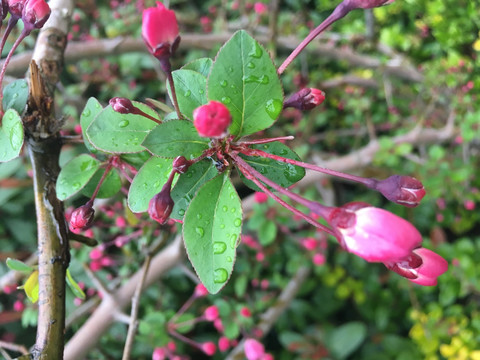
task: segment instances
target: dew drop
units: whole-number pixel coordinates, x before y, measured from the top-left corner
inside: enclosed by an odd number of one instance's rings
[[[227,256],[226,259],[227,262],[232,262],[233,260],[231,256]]]
[[[19,96],[18,93],[14,93],[12,96],[13,99],[14,97],[14,99],[18,97]]]
[[[269,78],[267,75],[263,75],[260,77],[258,77],[254,75],[247,75],[249,76],[245,76],[241,79],[246,83],[251,83],[268,84],[269,82]]]
[[[296,182],[298,179],[298,174],[296,169],[293,165],[289,164],[287,164],[287,166],[284,171],[284,175],[287,180],[291,182]]]
[[[251,51],[248,55],[254,58],[260,58],[262,56],[263,52],[263,51],[260,45],[256,42],[255,42],[254,46]]]
[[[87,117],[91,115],[91,112],[88,108],[84,110],[82,114],[83,116]]]
[[[81,171],[87,171],[91,169],[92,169],[93,165],[94,165],[94,161],[92,161],[88,160],[90,161],[85,161],[81,163],[80,167]]]
[[[222,80],[220,83],[220,84],[222,87],[226,87],[228,84],[229,83],[225,80]]]
[[[21,134],[18,130],[16,131],[14,127],[11,131],[9,138],[10,138],[10,143],[13,149],[15,150],[20,149],[20,148],[22,144],[22,137],[19,135]]]
[[[147,189],[148,187],[148,183],[144,183],[143,186],[144,189]]]
[[[235,213],[236,211],[235,207],[234,209],[233,207],[231,210],[231,213]]]
[[[197,234],[201,237],[205,236],[204,235],[204,229],[201,227],[196,227],[195,230]]]
[[[60,196],[62,199],[65,199],[67,195],[66,193],[61,193]]]
[[[223,206],[222,209],[225,213],[226,212],[228,211],[228,207],[227,206]]]
[[[219,269],[214,270],[214,282],[217,283],[224,283],[227,281],[228,277],[228,273],[226,269],[222,268],[217,268]]]
[[[283,107],[283,102],[277,99],[270,99],[272,100],[268,100],[265,106],[265,110],[271,119],[275,120],[279,115]]]
[[[27,88],[28,86],[28,84],[26,82],[22,82],[21,84],[21,88]]]
[[[281,156],[286,155],[288,154],[288,152],[286,149],[282,149],[279,153],[279,155],[283,155]]]
[[[181,209],[179,210],[178,211],[178,215],[183,216],[185,214],[185,210]]]
[[[184,94],[185,97],[189,97],[191,95],[191,91],[189,90],[187,90]]]
[[[239,218],[236,218],[234,221],[234,225],[237,227],[241,226],[242,222],[243,221]]]
[[[127,120],[123,120],[117,125],[121,128],[124,128],[128,126],[129,125],[129,121]]]
[[[248,64],[247,62],[247,67],[250,69],[254,69],[255,68],[255,64],[251,62],[249,62]]]
[[[199,94],[203,95],[204,94],[204,90],[203,89],[199,89],[198,92]]]
[[[223,97],[222,96],[221,101],[222,103],[227,104],[231,103],[231,98],[229,97],[225,97],[227,96]]]
[[[198,220],[202,219],[202,214],[198,213],[196,216]]]
[[[237,243],[238,235],[234,234],[230,236],[230,245],[232,249],[235,249],[237,247]]]
[[[230,194],[230,198],[233,200],[234,198],[235,200],[236,194],[235,192],[231,192]]]
[[[221,224],[220,227],[220,229],[225,229],[225,224]]]
[[[228,69],[229,72],[232,73],[233,73],[234,69],[231,65]]]
[[[156,188],[159,188],[161,184],[160,181],[156,181],[153,186]]]
[[[12,82],[14,83],[11,83],[10,87],[13,88],[17,87],[16,86],[16,82]]]
[[[222,254],[226,251],[227,247],[227,245],[223,242],[214,242],[213,246],[213,250],[214,254]]]
[[[76,190],[78,190],[81,186],[82,185],[78,182],[74,182],[72,185],[72,187]]]

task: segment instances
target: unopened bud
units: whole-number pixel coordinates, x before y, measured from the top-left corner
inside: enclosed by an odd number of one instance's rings
[[[421,199],[425,196],[426,192],[422,183],[415,178],[407,176],[393,175],[386,179],[378,182],[375,188],[385,196],[388,200],[407,207],[415,207],[420,203]]]
[[[284,104],[284,108],[291,107],[301,110],[310,110],[323,103],[325,99],[325,93],[319,89],[311,88],[304,88],[299,91],[291,96],[286,100]]]
[[[115,97],[111,99],[110,98],[109,104],[112,106],[113,110],[117,112],[122,114],[126,114],[135,113],[135,111],[136,107],[133,105],[132,101],[126,98],[119,97]]]
[[[191,162],[187,160],[184,156],[178,156],[178,157],[174,159],[172,166],[173,166],[173,170],[180,174],[184,174],[188,169],[191,164]]]
[[[48,4],[43,0],[27,0],[23,9],[22,15],[22,19],[25,24],[29,24],[33,25],[33,27],[38,29],[43,27],[46,22],[51,14],[51,10]]]
[[[83,205],[76,209],[72,212],[70,220],[69,227],[72,232],[83,230],[89,227],[93,221],[94,215],[94,210],[91,204],[87,203],[87,204]]]
[[[13,17],[19,18],[22,17],[23,8],[24,8],[26,1],[27,0],[8,0],[7,2],[8,6],[8,10],[12,16]]]
[[[222,138],[226,136],[228,132],[227,131],[232,119],[229,109],[222,103],[215,101],[211,101],[207,104],[196,108],[193,113],[194,125],[201,137]]]
[[[152,198],[149,203],[148,212],[151,218],[163,225],[169,218],[174,206],[174,203],[171,197],[170,193],[171,187],[171,182],[164,185],[161,191]]]

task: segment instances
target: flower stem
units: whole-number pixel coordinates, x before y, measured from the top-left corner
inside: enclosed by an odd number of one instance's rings
[[[333,23],[347,15],[351,8],[348,7],[347,4],[349,0],[343,0],[334,10],[330,15],[301,42],[280,66],[277,71],[278,74],[281,75],[289,65],[309,43],[316,37],[320,34]]]
[[[31,29],[24,28],[19,36],[16,40],[9,52],[3,64],[0,75],[0,116],[3,117],[3,91],[2,87],[3,81],[5,75],[6,69],[9,63],[14,52],[23,39],[29,35],[31,31]],[[2,47],[4,44],[4,39],[2,39]],[[10,22],[9,21],[8,26],[10,26]],[[7,30],[8,32],[8,27]]]
[[[307,207],[310,205],[310,201],[280,186],[271,180],[267,178],[258,172],[235,153],[231,152],[230,155],[238,167],[240,171],[244,174],[246,178],[254,182],[259,188],[276,201],[293,213],[301,217],[309,223],[323,231],[333,235],[332,230],[316,221],[309,216],[303,213],[287,203],[276,195],[265,186],[261,181],[291,199]]]
[[[277,161],[286,163],[294,165],[315,171],[323,173],[341,178],[360,183],[370,188],[375,189],[375,187],[378,182],[376,179],[369,178],[365,178],[340,172],[303,162],[283,157],[265,152],[257,149],[244,148],[238,150],[242,153],[248,156],[256,156],[269,158]]]
[[[172,75],[172,73],[170,61],[168,57],[163,57],[159,59],[162,69],[165,73],[167,77],[170,86],[173,104],[177,114],[178,119],[183,119],[183,117],[180,111],[176,95],[176,92]]]
[[[251,140],[243,141],[239,142],[240,145],[244,145],[263,144],[268,143],[276,141],[282,141],[293,140],[294,138],[294,136],[283,136],[285,137],[267,138],[263,139]]]

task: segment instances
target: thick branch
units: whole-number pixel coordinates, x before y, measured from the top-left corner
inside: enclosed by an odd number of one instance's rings
[[[306,50],[323,58],[347,62],[353,66],[379,70],[385,73],[408,81],[419,82],[423,81],[423,75],[410,65],[395,58],[385,63],[377,58],[360,54],[350,48],[342,46],[341,48],[332,45],[317,42]],[[69,63],[74,63],[82,59],[95,58],[131,52],[148,52],[142,38],[131,38],[127,37],[101,40],[94,40],[86,42],[75,42],[69,43],[66,50],[65,61]],[[231,37],[231,33],[223,34],[182,34],[182,47],[186,48],[191,47],[209,50],[214,46],[225,42]],[[13,57],[7,70],[7,74],[20,74],[24,72],[28,65],[31,55],[26,52]],[[277,46],[287,50],[293,50],[300,40],[294,36],[281,36],[276,39]],[[269,43],[269,35],[256,35],[257,40],[263,43]]]

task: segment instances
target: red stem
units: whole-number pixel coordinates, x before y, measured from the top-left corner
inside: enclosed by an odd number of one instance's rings
[[[239,156],[235,153],[230,153],[230,155],[240,170],[248,179],[252,181],[264,192],[290,211],[306,220],[307,222],[323,231],[333,235],[332,230],[325,226],[319,223],[315,220],[287,203],[280,198],[267,188],[261,181],[291,199],[303,205],[309,207],[312,202],[280,186],[271,180],[262,175],[247,163]]]
[[[261,144],[268,143],[276,141],[287,140],[293,140],[294,138],[294,136],[286,136],[282,137],[270,138],[254,140],[246,141],[242,141],[237,144],[241,145],[246,145]]]
[[[333,170],[314,165],[307,163],[279,156],[262,151],[262,150],[246,148],[239,148],[238,150],[242,153],[248,156],[256,156],[269,158],[277,161],[286,163],[298,166],[315,171],[342,178],[363,184],[369,188],[375,189],[375,187],[378,182],[376,179],[369,178],[365,178],[353,175],[343,173]]]
[[[280,76],[289,65],[309,43],[316,37],[320,34],[327,28],[336,21],[344,17],[351,9],[345,4],[349,0],[345,0],[338,5],[330,15],[301,42],[287,58],[278,69],[277,72]]]

